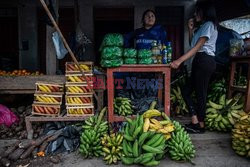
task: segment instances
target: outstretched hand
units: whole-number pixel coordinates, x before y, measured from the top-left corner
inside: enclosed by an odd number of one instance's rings
[[[178,59],[176,60],[171,63],[170,62],[170,67],[176,69],[179,67],[182,62]]]

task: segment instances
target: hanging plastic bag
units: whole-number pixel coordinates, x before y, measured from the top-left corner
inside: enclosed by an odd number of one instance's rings
[[[52,36],[53,43],[56,51],[57,59],[63,59],[68,52],[66,48],[65,48],[62,40],[57,31],[53,33]]]
[[[19,122],[19,121],[18,117],[5,106],[0,104],[0,125],[3,124],[7,126],[8,127],[9,127],[14,123]]]

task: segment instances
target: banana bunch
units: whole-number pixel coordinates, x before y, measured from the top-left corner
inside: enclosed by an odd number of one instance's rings
[[[103,117],[106,111],[106,108],[104,108],[100,113],[99,115],[92,116],[85,120],[85,121],[82,127],[85,130],[92,129],[96,129],[96,131],[102,135],[106,134],[108,130],[108,122],[104,120],[103,121]]]
[[[80,138],[80,150],[79,148],[80,153],[85,157],[83,158],[90,158],[94,156],[98,157],[103,154],[101,141],[101,137],[103,137],[104,133],[107,133],[107,131],[103,131],[107,129],[107,123],[103,123],[102,121],[105,113],[107,109],[106,108],[106,107],[102,109],[100,113],[96,119],[90,118],[84,122],[86,123],[81,127],[83,127],[83,131]],[[90,120],[96,120],[94,126]]]
[[[60,103],[61,99],[60,97],[50,97],[42,95],[35,95],[35,101],[38,102],[44,103],[55,104],[56,102],[56,104]]]
[[[145,118],[144,122],[143,131],[144,132],[152,131],[153,132],[157,132],[163,134],[166,140],[170,139],[171,137],[171,132],[175,131],[174,130],[174,126],[170,120],[165,120],[159,121],[153,118]]]
[[[210,100],[214,102],[217,101],[219,101],[220,97],[225,94],[226,94],[226,91],[227,85],[224,78],[223,79],[213,82],[210,87],[208,92],[209,92],[208,96],[208,100]]]
[[[206,111],[206,119],[205,117],[206,128],[208,128],[210,130],[227,131],[232,129],[232,126],[234,123],[235,122],[233,117],[238,117],[240,116],[236,114],[242,109],[243,105],[244,104],[237,104],[238,102],[238,100],[230,99],[226,99],[226,95],[225,94],[221,96],[219,100],[219,104],[215,103],[210,100],[209,99],[208,107]]]
[[[95,156],[98,157],[102,155],[103,154],[102,152],[101,137],[101,133],[97,132],[93,127],[92,129],[88,129],[83,131],[80,138],[81,143],[80,146],[80,150],[79,148],[80,153],[85,157],[83,158],[91,158]]]
[[[131,100],[127,98],[119,97],[118,97],[114,99],[114,109],[115,113],[117,113],[119,115],[124,116],[131,115],[133,112],[131,104]]]
[[[106,161],[106,163],[110,165],[111,163],[117,164],[118,161],[121,160],[122,154],[122,144],[123,138],[122,134],[118,134],[112,133],[110,136],[106,134],[102,137],[101,142],[103,147],[102,148],[104,159],[102,160]]]
[[[234,128],[232,131],[232,147],[238,155],[242,156],[246,156],[250,158],[250,115],[248,114],[245,115],[240,117],[238,121],[234,126]]]
[[[175,127],[175,131],[172,134],[172,135],[171,139],[167,141],[167,147],[169,151],[171,159],[179,161],[180,160],[190,161],[195,155],[195,150],[190,137],[189,135],[179,123],[175,121],[173,121],[174,127]]]
[[[124,155],[121,159],[124,165],[138,164],[146,166],[155,166],[159,165],[161,159],[164,157],[165,153],[164,151],[166,146],[165,143],[165,139],[163,135],[162,134],[149,131],[147,132],[143,132],[143,124],[144,126],[143,116],[141,116],[137,115],[136,119],[132,120],[128,118],[127,119],[127,123],[124,130],[124,138],[122,148],[123,146],[123,151]]]
[[[176,114],[183,114],[188,113],[187,105],[186,104],[181,93],[181,90],[179,86],[176,87],[178,88],[173,88],[171,89],[172,91],[170,96],[171,100],[171,104],[174,106]]]

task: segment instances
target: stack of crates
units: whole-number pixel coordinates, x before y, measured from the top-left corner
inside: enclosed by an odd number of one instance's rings
[[[93,94],[93,63],[91,62],[79,62],[79,64],[81,68],[84,72],[86,77],[82,76],[82,74],[75,63],[71,62],[66,62],[66,86],[65,84],[66,89],[65,102],[66,104],[67,116],[89,116],[94,115]],[[86,80],[87,79],[90,85],[89,87]]]
[[[34,101],[32,107],[32,115],[52,116],[59,116],[60,114],[64,91],[64,84],[60,83],[53,83],[41,82],[37,82],[36,85],[36,90],[34,96]]]

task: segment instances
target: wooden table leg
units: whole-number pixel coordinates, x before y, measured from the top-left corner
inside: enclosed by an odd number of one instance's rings
[[[163,97],[161,96],[163,96],[163,92],[164,86],[163,88],[159,88],[159,85],[158,88],[158,100],[161,105],[163,101]],[[158,74],[157,72],[157,78],[158,80],[162,80],[163,79],[162,75],[164,74],[162,73]]]
[[[28,139],[32,139],[33,137],[33,133],[32,124],[28,117],[26,117],[25,120],[26,125],[27,137]]]
[[[230,78],[228,92],[228,98],[230,99],[232,97],[232,93],[233,93],[231,89],[231,86],[233,86],[234,79],[234,75],[236,68],[236,63],[234,62],[233,61],[231,65]]]
[[[170,118],[170,81],[171,77],[170,68],[169,68],[165,70],[164,71],[164,84],[165,82],[164,87],[165,87],[164,94],[164,106],[165,112]]]
[[[108,101],[108,120],[110,123],[114,122],[114,112],[113,108],[114,92],[114,84],[113,71],[110,67],[108,70],[107,68],[107,85]]]
[[[250,80],[248,80],[247,91],[246,90],[245,104],[245,112],[250,113]],[[250,69],[248,69],[249,70],[250,72]]]

